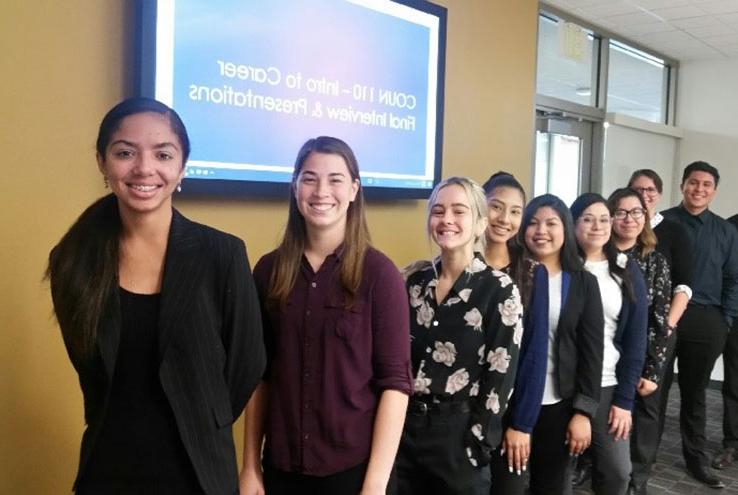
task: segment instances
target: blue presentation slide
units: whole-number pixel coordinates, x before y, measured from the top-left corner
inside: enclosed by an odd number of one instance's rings
[[[265,1],[209,0],[167,0],[158,3],[156,97],[174,107],[185,121],[193,144],[187,176],[191,178],[288,182],[299,146],[312,136],[329,135],[342,138],[355,150],[365,185],[417,188],[432,188],[435,161],[437,69],[438,59],[438,18],[393,2],[372,0],[273,0]]]

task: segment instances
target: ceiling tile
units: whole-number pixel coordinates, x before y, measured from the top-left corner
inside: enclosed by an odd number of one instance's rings
[[[738,13],[727,13],[729,14],[724,14],[720,15],[720,21],[721,21],[730,25],[738,25]]]
[[[682,31],[674,31],[644,34],[638,37],[639,40],[658,43],[688,42],[696,41],[694,37]]]
[[[663,22],[657,22],[657,23],[626,25],[621,25],[618,31],[627,36],[637,36],[652,33],[657,33],[677,30],[674,26]]]
[[[648,13],[641,11],[604,17],[601,19],[612,25],[623,26],[623,27],[642,24],[654,24],[654,21],[658,21],[659,19]]]
[[[693,5],[688,5],[686,6],[682,6],[658,9],[651,10],[651,12],[663,19],[668,20],[696,17],[705,15],[705,12],[698,7]]]
[[[730,45],[735,44],[738,40],[738,33],[732,33],[734,34],[720,35],[719,36],[703,37],[702,39],[705,43],[712,46],[723,45]]]
[[[603,17],[631,13],[641,11],[636,6],[620,1],[613,1],[605,4],[588,6],[589,7],[581,6],[579,7],[586,12],[589,16],[598,17]]]
[[[692,35],[700,38],[704,38],[723,35],[728,35],[733,34],[738,36],[738,33],[735,28],[732,28],[724,24],[717,24],[717,25],[689,28],[686,29],[687,32]]]
[[[698,7],[708,13],[714,14],[718,14],[731,13],[738,12],[738,1],[734,0],[720,0],[714,1],[700,3]]]
[[[691,0],[634,0],[630,3],[632,3],[639,6],[645,9],[654,9],[670,7],[692,4]]]
[[[685,29],[694,28],[698,28],[708,26],[713,26],[722,24],[717,18],[711,15],[704,15],[697,17],[686,18],[680,19],[670,20],[669,23],[679,28]]]
[[[565,0],[571,4],[575,7],[581,8],[585,8],[597,5],[600,5],[612,3],[614,2],[611,0]]]

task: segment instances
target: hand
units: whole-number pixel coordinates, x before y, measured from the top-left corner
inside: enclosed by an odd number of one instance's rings
[[[630,432],[632,424],[632,419],[631,412],[613,405],[611,406],[608,418],[608,423],[610,426],[609,433],[614,435],[614,440],[626,440]]]
[[[526,470],[526,466],[530,453],[530,435],[508,427],[503,438],[500,455],[507,453],[507,460],[510,473],[516,472],[519,476]]]
[[[591,428],[590,419],[582,413],[575,413],[569,422],[566,434],[566,445],[568,443],[570,455],[579,455],[585,451],[589,446],[591,441]]]
[[[648,396],[658,389],[658,384],[650,380],[644,378],[640,378],[639,382],[636,389],[638,394],[643,397]]]
[[[263,475],[261,470],[245,469],[241,473],[239,479],[239,491],[240,495],[265,495],[265,491],[263,481]]]

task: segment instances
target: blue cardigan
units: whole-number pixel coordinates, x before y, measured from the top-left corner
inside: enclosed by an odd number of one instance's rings
[[[548,353],[548,308],[548,272],[542,264],[534,267],[531,296],[529,306],[525,309],[524,328],[514,392],[511,398],[509,410],[510,426],[515,429],[527,433],[531,433],[537,421],[540,410],[546,376]],[[567,291],[565,289],[561,291],[565,295]]]
[[[635,300],[631,301],[625,293],[623,297],[623,301],[614,338],[614,344],[620,355],[616,368],[616,375],[618,383],[614,391],[612,405],[631,411],[633,407],[637,385],[641,375],[646,357],[648,308],[647,291],[644,278],[640,269],[632,259],[628,258],[627,268],[631,279]]]

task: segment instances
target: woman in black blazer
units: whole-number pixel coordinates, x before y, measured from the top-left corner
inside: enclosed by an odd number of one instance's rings
[[[172,193],[179,188],[190,147],[185,127],[174,111],[154,100],[133,97],[117,105],[103,118],[97,141],[97,161],[105,183],[113,192],[88,207],[51,252],[47,271],[55,309],[69,357],[78,373],[84,397],[86,429],[82,441],[79,469],[74,486],[75,493],[128,493],[233,494],[238,492],[236,459],[231,428],[262,374],[265,363],[259,306],[243,243],[235,237],[189,221],[172,208]]]
[[[531,257],[545,266],[549,276],[548,300],[544,306],[548,311],[546,318],[549,322],[548,359],[541,410],[531,436],[530,473],[530,494],[557,494],[568,493],[570,489],[569,456],[581,454],[589,446],[591,439],[590,421],[597,409],[599,398],[603,351],[603,316],[599,289],[595,277],[585,271],[576,250],[572,221],[569,208],[555,195],[546,194],[533,199],[526,207],[519,235]]]

